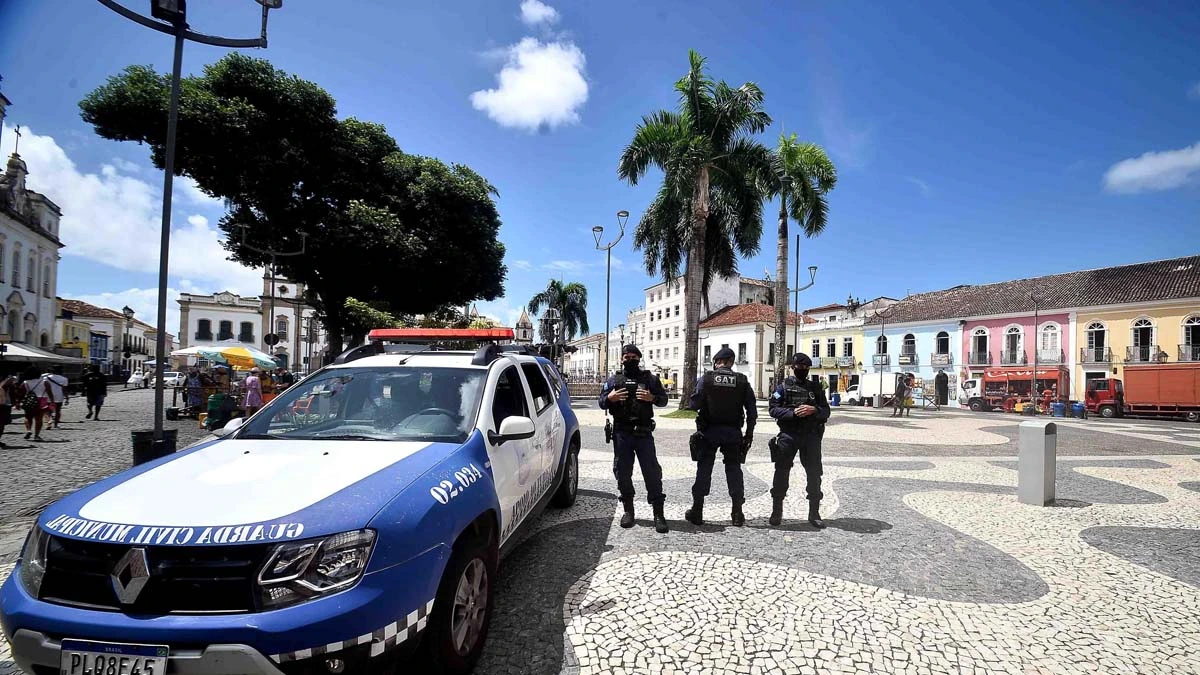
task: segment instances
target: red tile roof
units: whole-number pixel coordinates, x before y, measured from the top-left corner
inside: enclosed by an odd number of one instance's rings
[[[106,308],[102,308],[80,300],[66,299],[62,299],[62,306],[63,309],[72,313],[77,316],[125,319],[120,312]]]
[[[746,304],[733,305],[723,308],[704,320],[699,324],[701,328],[710,328],[735,325],[765,323],[775,323],[775,306],[758,303],[744,303]],[[788,311],[788,325],[816,323],[813,319]]]
[[[807,309],[803,312],[806,314],[817,312],[823,312],[838,309],[845,309],[846,307],[844,304],[835,303]]]

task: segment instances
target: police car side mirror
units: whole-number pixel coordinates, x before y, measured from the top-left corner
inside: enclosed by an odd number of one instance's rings
[[[488,438],[491,443],[498,445],[511,440],[521,440],[531,438],[535,435],[536,428],[532,419],[520,416],[510,416],[501,422],[499,433],[489,430]]]
[[[245,418],[241,417],[232,418],[224,427],[212,431],[213,435],[219,438],[227,436],[238,430],[245,422]]]

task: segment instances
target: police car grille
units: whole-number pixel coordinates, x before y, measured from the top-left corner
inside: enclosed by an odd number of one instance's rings
[[[52,536],[47,553],[47,567],[40,594],[41,599],[54,603],[139,614],[190,613],[231,613],[255,611],[257,607],[255,578],[272,545],[256,545],[205,547],[146,547],[150,577],[134,603],[125,606],[119,602],[111,577],[114,567],[131,547],[127,545],[87,542]]]

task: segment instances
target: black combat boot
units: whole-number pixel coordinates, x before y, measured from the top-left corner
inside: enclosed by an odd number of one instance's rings
[[[631,499],[627,500],[622,500],[624,511],[620,521],[620,526],[623,528],[629,528],[633,527],[635,520],[633,501],[634,500]]]
[[[773,526],[781,525],[783,513],[783,498],[773,498],[773,505],[771,514],[769,518],[769,524]]]
[[[810,500],[810,505],[808,517],[808,522],[818,529],[822,529],[826,527],[819,514],[819,500]]]
[[[693,506],[685,511],[685,520],[695,525],[703,525],[703,508],[704,498],[700,497],[693,497]]]
[[[735,502],[732,507],[731,516],[731,521],[734,526],[741,527],[745,525],[745,518],[742,510],[742,506],[740,502]]]
[[[653,513],[655,528],[658,533],[667,533],[669,528],[663,512],[664,505],[661,501],[653,505]]]

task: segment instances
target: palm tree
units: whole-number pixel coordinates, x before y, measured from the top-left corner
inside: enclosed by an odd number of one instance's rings
[[[776,376],[781,378],[785,371],[786,359],[788,243],[788,218],[797,221],[806,237],[811,238],[823,232],[827,224],[828,205],[825,196],[835,186],[837,178],[835,167],[821,147],[811,143],[798,143],[795,134],[789,136],[781,135],[778,148],[771,155],[772,171],[762,190],[767,198],[779,197],[780,203],[778,223],[777,270],[775,297],[776,325]]]
[[[530,314],[537,316],[544,308],[556,310],[562,327],[556,333],[565,341],[571,341],[578,335],[589,334],[586,309],[587,303],[587,288],[578,282],[565,283],[552,279],[544,290],[534,295],[529,302],[527,308]],[[543,333],[543,340],[548,340],[552,337]]]
[[[715,83],[704,73],[705,59],[694,51],[689,51],[690,71],[674,85],[679,95],[678,111],[659,111],[643,118],[619,161],[618,176],[635,186],[652,165],[663,172],[663,181],[657,195],[640,220],[634,235],[635,247],[643,250],[646,270],[652,276],[660,273],[669,284],[678,277],[679,266],[684,265],[686,319],[684,357],[680,407],[686,406],[696,380],[701,302],[714,275],[729,276],[737,273],[737,255],[757,254],[761,233],[762,195],[760,187],[770,171],[769,151],[752,136],[765,130],[772,121],[762,107],[764,94],[752,81],[733,89],[723,81]]]

